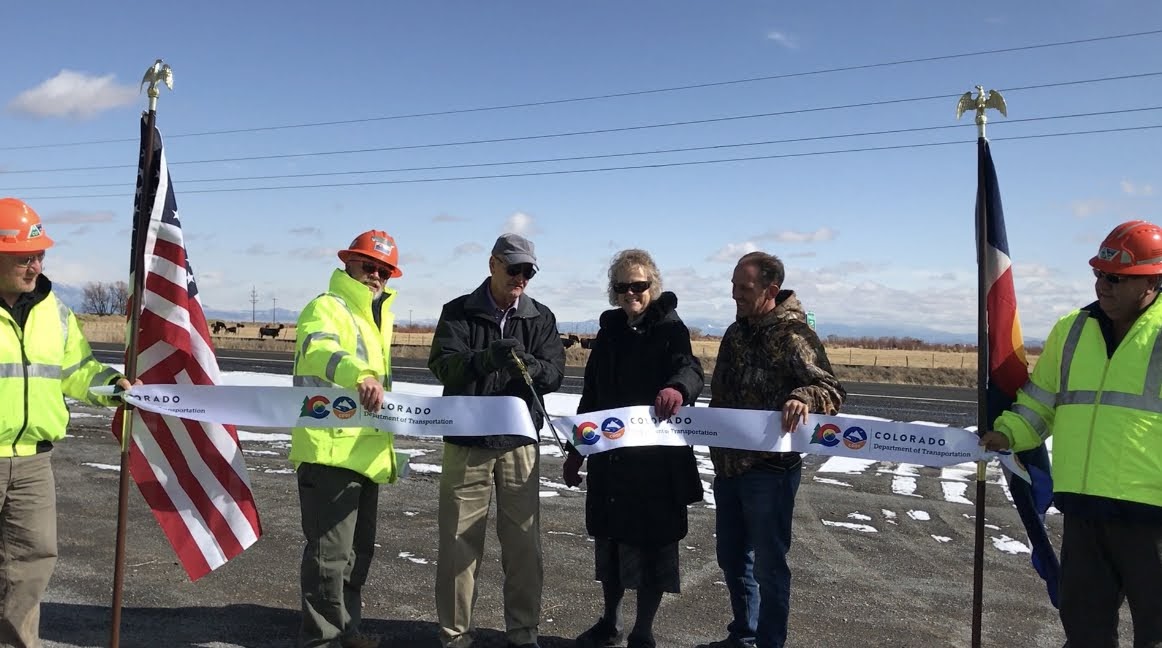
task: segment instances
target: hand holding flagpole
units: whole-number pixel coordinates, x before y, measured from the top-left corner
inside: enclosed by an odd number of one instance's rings
[[[137,346],[144,291],[144,253],[149,221],[156,195],[156,184],[153,180],[154,156],[153,136],[156,119],[157,100],[160,95],[159,82],[172,90],[173,76],[171,68],[158,58],[146,71],[141,83],[142,88],[148,83],[147,95],[149,99],[148,112],[144,115],[147,127],[139,171],[140,183],[133,218],[134,238],[131,245],[132,288],[126,346],[125,374],[131,383],[138,380],[138,365]],[[132,446],[133,408],[127,401],[122,404],[121,450],[118,505],[110,643],[110,648],[119,647],[126,544],[128,487],[130,479],[129,457]]]

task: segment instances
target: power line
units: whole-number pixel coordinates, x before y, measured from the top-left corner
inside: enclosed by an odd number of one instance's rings
[[[937,100],[945,100],[959,96],[960,92],[943,94],[824,106],[692,120],[519,136],[393,146],[298,153],[276,154],[171,162],[170,166],[312,157],[372,153],[537,140],[635,131],[772,117]],[[1150,72],[1020,86],[1008,88],[1005,92],[1015,92],[1162,76],[1162,71]],[[55,173],[135,168],[134,164],[117,164],[92,166],[4,171],[6,175],[41,173]]]
[[[420,118],[495,111],[595,101],[746,84],[768,81],[948,60],[1060,47],[1157,35],[1162,33],[1162,28],[1146,31],[994,49],[846,66],[684,85],[557,99],[381,116],[256,127],[194,132],[168,136],[172,138],[196,137],[260,132]],[[0,147],[0,151],[40,149],[131,142],[137,141],[135,137],[74,142]]]
[[[916,127],[759,141],[610,153],[547,158],[393,168],[286,174],[218,178],[184,179],[181,184],[288,179],[446,170],[551,163],[692,152],[782,144],[787,144],[871,136],[894,135],[962,128],[967,125],[959,123],[934,126]],[[998,123],[1002,125],[1145,112],[1162,110],[1162,106],[1132,108],[1013,119]],[[48,190],[107,188],[125,186],[123,182],[71,185],[48,185],[4,188],[0,191],[9,192]]]
[[[939,142],[917,143],[795,153],[791,153],[702,160],[580,169],[525,172],[502,174],[334,183],[227,188],[198,189],[183,191],[183,194],[232,193],[242,192],[412,184],[565,175],[692,166],[855,153],[926,148],[970,144],[969,140],[952,140]],[[990,139],[993,141],[1013,141],[1098,134],[1118,133],[1162,129],[1162,124],[1152,125],[1025,135]],[[126,197],[128,192],[118,193],[54,196],[36,196],[24,198],[30,201],[39,200]]]

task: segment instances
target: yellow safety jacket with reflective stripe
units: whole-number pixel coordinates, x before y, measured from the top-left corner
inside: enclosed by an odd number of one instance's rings
[[[114,384],[121,374],[95,360],[73,312],[50,292],[41,301],[33,306],[22,329],[8,310],[0,308],[0,457],[36,455],[39,441],[54,442],[64,437],[70,416],[63,396],[98,405],[115,406],[120,399],[93,396],[89,391],[90,387]]]
[[[1157,300],[1138,319],[1110,357],[1099,322],[1085,309],[1075,311],[1058,321],[1051,332],[1028,383],[1019,391],[1015,405],[997,419],[995,427],[1009,438],[1015,451],[1029,450],[1053,435],[1052,473],[1055,491],[1102,497],[1162,507],[1162,335],[1162,299]]]
[[[372,294],[366,286],[337,268],[331,277],[329,291],[312,300],[298,317],[293,375],[294,386],[354,389],[367,377],[376,377],[389,392],[391,388],[390,351],[394,320],[390,307],[396,296],[394,291],[384,290],[385,297],[379,305],[381,316],[378,330],[372,311]],[[376,483],[394,482],[398,474],[392,434],[375,428],[345,427],[298,427],[293,429],[290,457],[296,468],[302,463],[312,463],[345,468],[364,475]],[[329,404],[320,411],[320,424],[340,422]]]

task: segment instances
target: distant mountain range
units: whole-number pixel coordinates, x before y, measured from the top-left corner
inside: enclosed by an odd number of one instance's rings
[[[824,338],[831,335],[847,338],[870,337],[912,337],[926,342],[942,344],[976,344],[976,333],[955,333],[914,325],[876,324],[850,324],[823,322],[817,327],[817,333]],[[246,310],[224,310],[209,308],[206,312],[207,320],[251,323],[253,316],[259,324],[271,322],[272,309]],[[703,334],[721,336],[731,322],[698,317],[683,318],[688,327],[699,329]],[[597,318],[581,321],[559,321],[557,327],[564,333],[595,334],[600,326]],[[54,284],[54,289],[62,300],[75,310],[79,310],[83,300],[82,288],[61,284]],[[291,323],[296,321],[300,311],[278,308],[273,314],[278,322]],[[416,319],[411,322],[417,326],[435,326],[435,319]],[[1039,345],[1044,341],[1026,338],[1025,343],[1029,345]],[[397,325],[407,325],[407,321],[399,318],[397,313]]]

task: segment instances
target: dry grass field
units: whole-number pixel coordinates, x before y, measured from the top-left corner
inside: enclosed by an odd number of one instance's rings
[[[842,347],[828,347],[828,355],[841,379],[849,381],[974,386],[976,379],[976,354],[967,352],[941,351],[909,351],[897,349],[873,349]],[[291,351],[295,337],[295,325],[284,325],[273,338],[269,336],[260,338],[259,329],[263,324],[223,322],[229,329],[212,334],[213,344],[220,349],[273,350]],[[123,317],[81,315],[82,327],[91,342],[120,342],[124,340],[125,321]],[[397,332],[393,336],[393,356],[398,358],[427,359],[433,334],[429,332]],[[718,339],[701,339],[692,342],[693,349],[708,373],[713,371],[719,343]],[[584,367],[589,350],[574,345],[566,350],[567,365]],[[1037,356],[1029,356],[1030,363],[1035,362]]]

